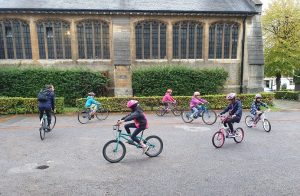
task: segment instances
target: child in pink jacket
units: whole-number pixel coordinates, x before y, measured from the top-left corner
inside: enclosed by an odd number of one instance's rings
[[[201,98],[200,96],[200,92],[194,92],[194,96],[192,98],[190,102],[190,109],[191,109],[193,113],[192,113],[191,117],[198,118],[196,117],[201,116],[201,111],[203,111],[203,109],[204,109],[202,104],[204,104],[209,103],[206,100]]]
[[[175,104],[176,102],[176,100],[171,96],[172,92],[172,89],[168,89],[163,98],[162,97],[162,102],[164,105],[166,110],[167,109],[169,108],[169,104]]]

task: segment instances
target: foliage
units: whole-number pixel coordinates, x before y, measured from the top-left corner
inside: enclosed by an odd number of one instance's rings
[[[264,15],[262,20],[263,24],[265,55],[265,72],[267,76],[276,76],[277,86],[278,90],[280,87],[280,80],[281,76],[291,76],[293,73],[293,71],[300,68],[300,4],[295,0],[274,0],[270,7],[266,11]]]
[[[94,99],[100,102],[103,107],[111,111],[130,111],[126,107],[127,100],[133,99],[138,100],[141,106],[145,110],[155,110],[161,103],[162,96],[153,96],[151,97],[133,97],[129,98],[121,97],[99,97]],[[228,104],[227,100],[225,99],[226,95],[206,95],[201,97],[209,101],[209,107],[213,109],[221,109],[225,108]],[[241,94],[237,96],[242,102],[244,108],[250,108],[252,101],[254,100],[255,94]],[[174,96],[180,108],[185,109],[189,109],[189,102],[192,96]],[[263,101],[271,105],[274,97],[274,93],[262,93]],[[79,110],[83,108],[86,100],[85,97],[81,99],[76,99],[76,103],[79,109]]]
[[[168,88],[173,89],[173,93],[177,95],[192,95],[194,91],[199,91],[203,94],[215,94],[220,93],[227,78],[229,74],[223,69],[199,69],[186,66],[176,66],[171,65],[167,66],[153,66],[145,68],[141,68],[133,70],[132,81],[133,85],[134,96],[148,96],[163,95]]]
[[[38,103],[36,98],[31,98],[13,97],[0,97],[0,114],[18,114],[37,113],[38,111]],[[64,111],[64,98],[56,98],[55,104],[56,112],[57,113],[63,113]]]
[[[86,95],[89,91],[93,91],[99,95],[105,86],[108,80],[104,75],[98,72],[93,72],[86,70],[75,69],[67,70],[60,70],[52,68],[25,68],[21,69],[16,67],[11,68],[7,67],[3,67],[0,71],[0,96],[19,97],[32,97],[36,98],[39,91],[47,84],[53,84],[55,88],[55,93],[57,97],[66,97],[66,104],[71,105],[75,105],[75,100]]]
[[[276,91],[275,94],[275,98],[278,99],[296,100],[299,100],[300,91]]]

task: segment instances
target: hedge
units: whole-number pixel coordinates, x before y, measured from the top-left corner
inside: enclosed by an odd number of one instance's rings
[[[129,98],[121,97],[123,98],[111,97],[100,97],[94,98],[101,103],[103,107],[111,111],[128,111],[126,104],[128,100],[132,99],[139,100],[141,107],[145,110],[155,110],[159,106],[161,102],[162,96],[154,96],[150,97],[135,97]],[[221,109],[225,108],[228,104],[227,100],[225,98],[226,95],[206,95],[201,97],[205,99],[210,102],[209,107],[213,109]],[[237,96],[242,102],[244,108],[250,108],[252,101],[254,100],[255,94],[241,94]],[[192,96],[173,96],[177,101],[179,106],[183,109],[189,109],[189,102]],[[268,105],[272,105],[272,101],[274,97],[274,93],[262,93],[263,99]],[[85,98],[81,98],[76,100],[77,106],[79,110],[83,108],[86,100]]]
[[[278,99],[296,100],[299,100],[300,91],[276,91],[275,94],[275,98]]]
[[[216,69],[204,69],[194,68],[186,66],[155,66],[144,68],[140,68],[133,70],[132,77],[132,84],[133,88],[134,96],[157,96],[161,95],[165,93],[166,89],[171,88],[174,94],[183,96],[191,94],[195,91],[200,91],[204,95],[213,94],[217,94],[221,92],[228,76],[228,73],[223,69],[218,68]]]
[[[3,67],[0,71],[0,96],[17,97],[29,97],[36,98],[39,91],[43,88],[45,84],[53,84],[55,88],[55,93],[57,97],[65,97],[67,105],[75,105],[76,98],[80,98],[86,95],[89,91],[94,91],[98,96],[105,87],[108,80],[102,73],[98,72],[93,72],[86,70],[77,69],[61,70],[53,68],[22,68],[22,69],[15,67]]]
[[[37,113],[38,111],[38,103],[36,98],[31,98],[13,97],[0,97],[0,114],[18,114]],[[64,98],[56,98],[56,102],[55,105],[56,109],[56,113],[63,113],[64,111]]]

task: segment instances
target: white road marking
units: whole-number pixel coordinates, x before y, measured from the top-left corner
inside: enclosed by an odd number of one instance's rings
[[[177,126],[174,127],[178,128],[183,129],[183,130],[191,132],[200,132],[207,131],[211,131],[211,129],[207,127],[203,127],[199,126],[195,127],[196,126],[181,125]]]

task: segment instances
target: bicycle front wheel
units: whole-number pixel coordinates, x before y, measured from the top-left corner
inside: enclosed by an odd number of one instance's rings
[[[43,117],[41,127],[39,129],[40,135],[40,139],[43,140],[44,140],[45,136],[45,133],[46,119],[44,118]]]
[[[245,117],[245,123],[247,127],[251,128],[253,126],[254,120],[252,116],[248,115]]]
[[[51,119],[50,130],[53,130],[56,124],[56,117],[54,112],[51,112]]]
[[[90,115],[89,116],[89,111],[85,110],[84,110],[78,113],[78,120],[81,124],[85,124],[89,121]]]
[[[243,142],[242,141],[244,137],[244,133],[243,129],[239,127],[239,129],[238,127],[235,131],[235,134],[234,141],[237,143]]]
[[[149,146],[149,148],[147,152],[145,152],[146,155],[150,157],[155,157],[157,156],[162,152],[163,148],[163,144],[162,139],[157,136],[153,135],[148,137],[145,139],[145,144]]]
[[[214,124],[215,123],[217,119],[217,115],[215,111],[211,110],[205,110],[207,111],[203,111],[202,114],[202,119],[205,124],[210,125]]]
[[[219,131],[215,133],[212,138],[212,144],[215,146],[213,147],[220,148],[223,146],[225,139],[225,138],[224,134],[220,131]]]
[[[103,150],[102,152],[104,157],[108,162],[112,163],[116,163],[122,160],[124,157],[126,153],[126,149],[124,144],[120,141],[119,142],[116,140],[111,140],[104,145]]]
[[[194,120],[193,117],[190,116],[192,115],[191,112],[182,112],[181,115],[182,118],[185,123],[190,123]]]
[[[266,132],[270,132],[271,130],[271,126],[270,122],[266,119],[264,119],[263,122],[263,127]]]
[[[156,113],[158,116],[162,116],[166,113],[166,109],[165,111],[164,106],[160,106],[156,109]]]
[[[107,119],[108,115],[109,115],[109,111],[106,109],[102,108],[98,110],[95,115],[97,116],[95,117],[99,120],[103,120]]]

